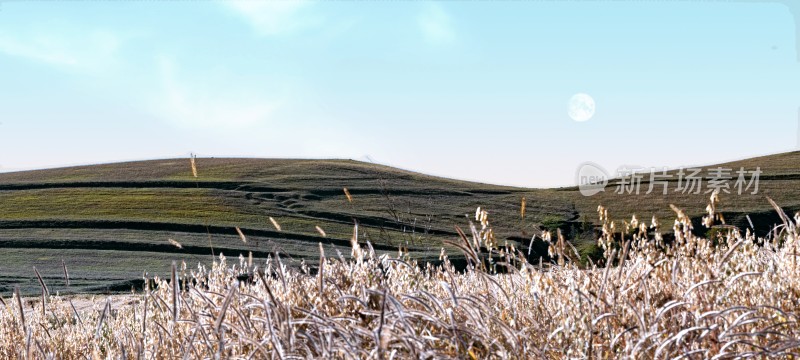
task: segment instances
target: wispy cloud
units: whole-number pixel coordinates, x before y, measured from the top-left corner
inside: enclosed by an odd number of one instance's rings
[[[241,129],[264,123],[269,120],[271,116],[280,106],[283,101],[269,100],[265,96],[252,89],[232,88],[205,86],[199,83],[188,83],[178,78],[179,67],[176,62],[166,57],[158,58],[163,93],[156,104],[155,109],[160,117],[165,118],[181,126],[193,128],[220,129]]]
[[[81,34],[46,34],[40,33],[28,36],[12,35],[6,32],[0,32],[0,52],[7,55],[25,58],[34,61],[64,68],[95,72],[104,70],[111,66],[115,63],[118,50],[120,46],[120,39],[112,32],[98,30]]]
[[[267,0],[263,1],[251,0],[229,0],[221,3],[238,15],[242,17],[260,34],[266,36],[287,33],[311,27],[317,25],[322,21],[319,17],[308,12],[314,3],[304,0]]]
[[[437,44],[454,42],[456,35],[451,18],[440,4],[434,3],[426,3],[424,7],[417,17],[417,22],[420,30],[424,38],[427,42]]]

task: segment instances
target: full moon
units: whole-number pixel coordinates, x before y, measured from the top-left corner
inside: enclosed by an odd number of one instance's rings
[[[572,96],[569,102],[568,113],[569,117],[575,121],[582,122],[586,121],[592,118],[595,113],[595,102],[593,98],[587,94],[583,93],[579,93]]]

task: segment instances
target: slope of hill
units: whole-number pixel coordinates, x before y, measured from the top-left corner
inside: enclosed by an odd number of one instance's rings
[[[197,158],[198,178],[193,177],[188,159],[159,160],[64,168],[0,174],[0,294],[7,294],[16,284],[29,293],[39,288],[31,269],[35,266],[48,283],[63,284],[62,259],[69,269],[73,292],[125,291],[136,285],[143,269],[166,269],[172,260],[184,261],[191,267],[220,253],[234,257],[251,252],[258,260],[276,252],[292,263],[318,257],[318,243],[324,244],[327,253],[349,255],[355,220],[359,221],[359,242],[369,242],[380,252],[397,251],[399,246],[407,246],[411,255],[422,260],[437,260],[443,240],[456,237],[454,226],[468,227],[467,217],[479,206],[490,209],[492,223],[499,238],[527,249],[531,236],[544,228],[561,228],[577,241],[581,249],[589,251],[593,242],[590,225],[596,221],[596,207],[602,203],[621,219],[636,214],[643,220],[655,215],[671,220],[670,202],[685,209],[690,216],[701,216],[709,194],[660,193],[616,194],[612,180],[604,193],[584,198],[575,188],[527,189],[452,180],[371,164],[347,160],[294,160]],[[800,209],[800,151],[723,164],[731,169],[761,167],[759,194],[723,194],[722,212],[737,226],[747,226],[746,213],[764,229],[775,221],[765,195],[791,210]],[[525,196],[528,206],[524,220],[520,215],[520,201]],[[246,243],[239,238],[236,226],[248,237]],[[351,192],[352,202],[343,194],[345,186]],[[531,254],[536,257],[543,248],[541,243]],[[181,250],[169,242],[169,238],[181,243]],[[270,222],[270,216],[280,225],[280,231]],[[648,178],[641,183],[646,190]]]
[[[662,185],[654,183],[654,189],[650,194],[646,194],[650,184],[650,173],[643,176],[639,194],[617,193],[617,179],[611,180],[603,192],[591,197],[577,197],[577,207],[581,213],[588,213],[596,210],[597,205],[603,204],[618,218],[629,218],[633,214],[638,215],[640,220],[648,220],[654,215],[662,219],[674,220],[674,214],[669,205],[673,204],[682,209],[699,224],[699,219],[703,215],[709,199],[711,186],[710,180],[715,177],[716,169],[722,168],[731,179],[720,183],[721,187],[720,197],[722,201],[720,208],[729,224],[735,225],[743,229],[751,226],[746,217],[748,214],[758,235],[764,235],[776,224],[780,222],[773,209],[767,201],[767,197],[772,198],[789,213],[793,214],[800,209],[800,150],[719,164],[693,167],[699,170],[698,175],[702,177],[700,193],[679,191],[679,185],[687,187],[686,176],[691,173],[690,168],[684,169],[684,180],[679,184],[680,177],[677,170],[668,171],[668,194],[664,195]],[[747,183],[754,179],[752,172],[761,171],[748,190],[745,183],[741,188],[735,187],[739,170],[745,170],[744,179]],[[560,189],[568,194],[564,197],[574,199],[576,188]]]

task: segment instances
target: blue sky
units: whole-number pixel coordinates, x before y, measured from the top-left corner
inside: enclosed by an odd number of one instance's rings
[[[612,170],[621,165],[670,166],[712,163],[797,148],[800,73],[795,38],[795,20],[787,6],[777,3],[599,1],[595,2],[498,1],[353,1],[309,2],[277,0],[234,2],[24,2],[0,2],[0,171],[129,160],[188,156],[191,151],[202,156],[284,157],[371,159],[377,162],[441,176],[531,187],[572,185],[578,165],[590,160]],[[593,119],[575,123],[566,113],[570,97],[578,92],[590,94],[598,105]]]

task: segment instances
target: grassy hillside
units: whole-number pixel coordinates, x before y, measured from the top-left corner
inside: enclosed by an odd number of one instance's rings
[[[399,246],[407,246],[412,256],[425,260],[437,260],[444,239],[454,239],[456,225],[468,231],[467,216],[479,206],[490,209],[493,226],[500,241],[518,242],[526,250],[531,237],[544,228],[561,228],[585,251],[590,251],[594,239],[590,225],[596,221],[596,207],[605,204],[618,219],[635,214],[648,221],[653,214],[671,221],[670,202],[686,210],[690,216],[700,218],[709,194],[615,194],[613,179],[604,192],[592,197],[583,197],[576,188],[526,189],[444,179],[383,166],[347,160],[197,159],[198,178],[193,177],[188,158],[109,164],[0,174],[0,293],[7,294],[18,284],[28,293],[39,289],[32,269],[34,265],[49,283],[63,282],[62,259],[72,275],[74,291],[102,292],[130,289],[142,275],[142,269],[167,269],[171,260],[184,260],[191,266],[221,252],[230,257],[250,252],[259,259],[277,251],[295,264],[306,258],[317,258],[319,242],[333,255],[338,250],[348,257],[355,218],[359,221],[359,242],[370,242],[378,252],[396,252]],[[765,196],[769,196],[791,211],[800,208],[800,151],[723,164],[731,168],[762,169],[758,195],[722,195],[721,211],[732,224],[747,226],[746,213],[764,230],[775,221]],[[525,218],[520,217],[521,198],[528,200]],[[247,237],[247,243],[242,242],[234,228],[238,226]],[[350,203],[342,190],[346,186],[353,197]],[[182,244],[182,250],[167,242],[171,238]],[[272,225],[270,216],[280,224],[281,232]],[[327,238],[317,231],[317,225],[325,231]],[[534,258],[543,246],[532,251]],[[641,184],[647,190],[647,178]]]

